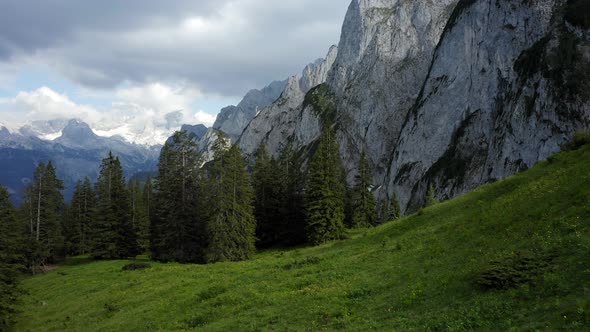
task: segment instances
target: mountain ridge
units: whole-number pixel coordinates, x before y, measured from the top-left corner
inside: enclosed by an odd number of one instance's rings
[[[444,200],[526,169],[554,153],[579,130],[590,130],[590,104],[583,87],[590,87],[590,41],[588,27],[579,22],[575,25],[566,19],[577,3],[585,1],[505,2],[492,3],[469,0],[422,1],[396,0],[353,0],[346,15],[337,52],[326,57],[324,75],[313,84],[325,83],[326,88],[321,90],[334,102],[336,110],[333,115],[349,184],[353,182],[361,151],[365,150],[374,170],[375,194],[380,201],[389,201],[395,191],[405,211],[414,211],[422,205],[428,188],[434,186],[437,198]],[[251,161],[260,144],[264,144],[271,155],[277,156],[288,143],[296,149],[305,149],[316,141],[322,128],[321,112],[303,101],[309,87],[302,91],[296,75],[290,79],[280,98],[260,111],[247,125],[237,141],[246,158]],[[564,55],[569,63],[559,62]]]

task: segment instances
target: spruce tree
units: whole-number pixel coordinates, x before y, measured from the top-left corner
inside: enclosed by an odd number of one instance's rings
[[[425,197],[425,207],[429,207],[435,205],[439,203],[438,199],[436,197],[436,192],[433,186],[431,184],[428,188],[428,190]]]
[[[22,208],[26,211],[22,214],[27,216],[29,231],[26,241],[26,247],[27,265],[32,272],[36,273],[39,269],[43,269],[46,264],[53,263],[64,256],[64,241],[62,231],[64,212],[65,206],[63,196],[61,192],[64,189],[62,181],[57,178],[56,171],[52,163],[50,161],[47,165],[40,163],[37,167],[34,173],[34,178],[32,182],[25,191],[25,203]]]
[[[119,159],[109,152],[108,156],[102,161],[99,175],[96,186],[97,200],[97,211],[98,215],[93,228],[92,251],[93,257],[100,259],[113,259],[134,257],[141,252],[137,241],[137,235],[132,223],[129,197],[121,164]]]
[[[392,198],[387,211],[386,221],[391,221],[399,219],[401,216],[401,208],[397,193],[394,190]]]
[[[228,151],[221,153],[217,152],[217,157],[211,170],[210,176],[213,183],[212,187],[215,198],[211,205],[211,211],[207,225],[207,231],[209,244],[207,250],[207,258],[208,262],[227,261],[238,261],[250,258],[255,253],[255,234],[256,226],[253,211],[253,194],[246,169],[245,163],[238,148],[235,144]]]
[[[63,228],[65,240],[66,255],[77,255],[89,253],[90,248],[90,241],[92,234],[91,228],[96,217],[96,198],[90,180],[87,176],[83,181],[78,181],[76,185],[72,200],[67,210]]]
[[[4,187],[0,186],[0,296],[0,331],[7,331],[12,323],[15,310],[15,306],[18,294],[17,281],[19,276],[24,270],[22,250],[22,234],[21,229],[16,217],[16,213],[10,201],[8,192]]]
[[[283,180],[280,167],[274,158],[270,158],[263,144],[258,150],[256,162],[253,169],[252,181],[255,195],[254,210],[254,214],[256,219],[258,246],[263,247],[268,247],[277,245],[281,242],[283,233],[286,226],[283,213],[283,204],[286,184]]]
[[[353,216],[352,221],[352,226],[356,228],[373,226],[377,224],[376,205],[374,196],[371,192],[372,182],[372,174],[368,160],[367,160],[365,151],[363,150],[359,163],[358,172],[354,189],[352,195]]]
[[[335,133],[328,125],[323,130],[317,149],[312,158],[307,181],[306,196],[307,232],[309,242],[313,244],[320,244],[332,240],[341,238],[345,235],[344,220],[345,216],[344,207],[344,201],[346,193],[346,188],[342,180],[342,165]]]
[[[139,179],[131,179],[128,184],[128,190],[130,199],[131,217],[133,227],[136,232],[139,246],[142,252],[145,252],[149,251],[149,216],[146,204],[145,203],[145,196],[142,189],[141,183]]]
[[[162,261],[197,262],[204,262],[205,232],[205,227],[199,205],[201,189],[200,189],[202,174],[200,168],[202,161],[195,142],[185,131],[175,133],[171,141],[166,144],[161,153],[159,165],[159,172],[155,184],[156,188],[154,196],[155,210],[153,209],[153,215],[151,229],[151,245],[153,258]]]
[[[153,210],[154,210],[153,203],[153,182],[154,182],[151,176],[148,176],[142,190],[142,198],[146,213],[148,221],[152,220]],[[149,243],[149,238],[148,241]]]
[[[302,169],[302,159],[298,154],[294,152],[290,143],[282,151],[278,164],[280,170],[278,173],[281,177],[282,188],[285,193],[281,195],[282,201],[282,219],[285,224],[280,233],[281,243],[285,245],[296,245],[304,243],[307,239],[306,232],[306,222],[304,192],[305,190],[305,175]]]

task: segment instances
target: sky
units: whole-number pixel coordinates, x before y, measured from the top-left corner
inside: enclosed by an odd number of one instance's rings
[[[78,118],[87,122],[97,131],[113,132],[124,123],[136,127],[147,124],[154,127],[167,125],[166,115],[175,111],[183,123],[211,125],[221,107],[237,103],[248,90],[265,86],[274,80],[281,80],[297,73],[308,63],[325,55],[331,45],[338,43],[342,23],[350,0],[169,0],[112,0],[90,1],[68,0],[1,0],[0,5],[0,124],[14,128],[30,121],[60,118]]]

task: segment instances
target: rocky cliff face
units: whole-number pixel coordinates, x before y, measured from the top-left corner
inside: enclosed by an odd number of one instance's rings
[[[334,96],[338,111],[333,121],[338,122],[341,150],[351,180],[362,149],[366,149],[375,169],[376,183],[384,183],[391,161],[392,152],[398,140],[404,120],[428,74],[429,65],[438,42],[457,1],[395,1],[355,0],[350,5],[344,24],[336,58],[328,57],[331,67],[318,83],[326,82]],[[316,111],[309,107],[303,107],[304,96],[300,95],[295,98],[280,99],[252,121],[240,139],[240,148],[248,155],[252,155],[260,143],[264,143],[270,152],[276,155],[288,141],[300,148],[318,138],[321,129],[320,120]]]
[[[427,76],[431,59],[457,1],[453,0],[414,1],[410,0],[355,0],[351,4],[342,29],[342,35],[339,47],[340,51],[327,82],[334,93],[341,121],[348,122],[340,130],[342,155],[346,155],[345,164],[351,180],[362,149],[364,148],[374,167],[375,183],[382,184],[391,163],[392,152],[395,148],[408,112],[413,105],[423,83]]]
[[[226,134],[234,141],[241,135],[244,129],[255,116],[258,111],[274,102],[284,90],[287,83],[286,81],[275,81],[268,86],[260,90],[252,90],[248,92],[237,106],[228,106],[221,110],[213,126],[213,129],[220,130]]]
[[[557,152],[576,130],[590,128],[590,106],[587,91],[590,72],[587,31],[571,25],[564,17],[564,13],[572,9],[563,1],[461,1],[456,8],[433,58],[428,75],[419,97],[404,122],[399,141],[396,145],[387,181],[390,192],[396,189],[402,201],[411,209],[416,209],[421,203],[428,186],[433,186],[441,199],[450,198],[488,182],[497,180],[527,168]]]
[[[269,152],[276,157],[287,143],[291,143],[298,147],[302,147],[311,143],[319,137],[321,126],[319,119],[312,108],[304,104],[305,95],[314,87],[325,82],[338,53],[338,48],[332,45],[325,59],[319,59],[305,67],[301,73],[290,78],[285,89],[279,98],[271,105],[261,110],[259,114],[250,122],[239,139],[239,147],[246,156],[253,156],[260,145],[264,144]]]
[[[432,185],[441,199],[450,198],[485,183],[511,175],[551,155],[579,129],[589,128],[588,88],[589,70],[588,28],[582,19],[568,21],[567,17],[576,17],[575,3],[587,1],[509,1],[445,0],[441,1],[353,0],[344,23],[338,53],[324,79],[329,91],[325,97],[333,100],[337,110],[330,120],[337,126],[345,166],[352,180],[361,150],[365,149],[374,167],[376,185],[381,186],[376,195],[387,200],[395,190],[405,207],[412,210],[420,206],[427,188]],[[303,102],[309,89],[293,88],[297,79],[293,77],[279,100],[264,110],[250,123],[238,142],[245,154],[251,156],[262,142],[276,156],[288,142],[301,149],[317,139],[321,128],[320,111]]]

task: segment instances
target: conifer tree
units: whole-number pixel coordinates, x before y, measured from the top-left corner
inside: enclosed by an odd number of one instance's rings
[[[431,184],[428,188],[428,190],[425,197],[425,207],[429,207],[435,205],[439,203],[438,199],[436,197],[436,192],[433,186]]]
[[[392,198],[387,211],[387,220],[385,221],[390,221],[399,219],[401,216],[401,208],[397,193],[394,190]]]
[[[69,206],[64,226],[64,233],[66,245],[66,254],[73,255],[85,254],[89,252],[90,248],[90,241],[92,234],[91,228],[94,223],[96,216],[96,201],[95,194],[90,180],[87,176],[84,181],[78,181],[72,200]]]
[[[286,225],[283,213],[283,204],[286,187],[286,183],[281,173],[281,169],[274,158],[269,157],[263,144],[258,150],[256,162],[253,169],[252,179],[255,196],[254,209],[254,213],[256,220],[258,244],[261,247],[268,247],[279,244],[283,240],[282,236],[285,232]]]
[[[280,196],[283,200],[282,207],[282,220],[284,220],[285,225],[280,234],[281,242],[285,245],[296,245],[304,243],[307,239],[306,232],[306,220],[304,194],[305,188],[305,176],[302,170],[302,160],[293,150],[289,143],[282,152],[278,164],[280,169],[279,173],[281,177],[282,187],[285,192]]]
[[[372,174],[368,160],[367,160],[365,151],[363,150],[359,163],[358,172],[354,189],[353,190],[352,197],[353,215],[352,226],[356,228],[373,226],[377,224],[376,207],[374,196],[371,192],[372,182]]]
[[[126,183],[119,158],[109,152],[108,156],[102,161],[99,175],[96,186],[97,202],[97,211],[98,215],[93,230],[93,237],[92,254],[95,258],[102,259],[111,259],[135,257],[140,252],[137,240],[137,236],[132,224],[129,200],[129,196],[126,187]]]
[[[207,250],[207,258],[208,262],[227,261],[238,261],[250,258],[255,253],[255,234],[256,226],[253,211],[253,194],[245,167],[245,163],[238,149],[235,145],[225,152],[216,151],[217,158],[214,162],[210,175],[214,190],[215,198],[210,207],[212,207],[207,226],[207,231],[209,244]]]
[[[154,210],[153,203],[153,182],[154,182],[151,176],[148,176],[142,190],[142,198],[146,213],[148,221],[148,222],[152,220],[153,210]]]
[[[166,143],[160,156],[159,171],[155,184],[154,203],[151,231],[151,249],[153,258],[162,261],[197,262],[204,262],[205,232],[205,226],[199,206],[202,174],[200,168],[202,160],[194,141],[185,131],[175,133],[171,142]]]
[[[317,149],[312,158],[307,181],[306,196],[307,232],[309,242],[313,244],[320,244],[332,240],[341,238],[345,235],[344,222],[345,215],[344,208],[344,201],[346,193],[346,188],[342,180],[342,165],[335,133],[328,125],[323,130]]]
[[[52,163],[50,161],[47,165],[40,163],[34,173],[34,178],[32,182],[25,191],[25,203],[22,208],[27,210],[24,215],[28,216],[29,231],[26,248],[27,264],[32,273],[36,273],[38,269],[42,268],[48,263],[52,263],[64,256],[64,243],[62,231],[65,204],[61,190],[64,189],[62,181],[57,178],[56,171]]]
[[[144,195],[141,184],[139,179],[129,180],[128,189],[130,199],[130,203],[132,224],[137,234],[138,243],[142,252],[146,252],[149,251],[149,217]]]
[[[16,217],[16,213],[9,199],[9,193],[4,187],[0,186],[0,296],[0,331],[7,331],[12,323],[18,293],[17,282],[19,276],[24,270],[22,251],[22,234],[21,229]]]

